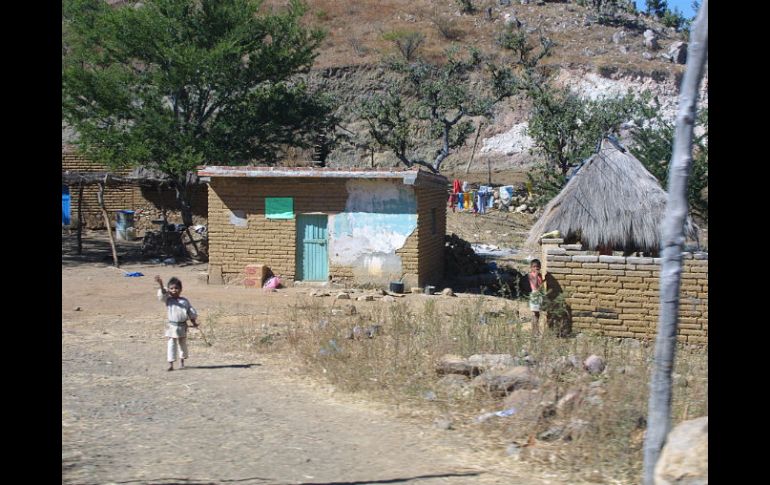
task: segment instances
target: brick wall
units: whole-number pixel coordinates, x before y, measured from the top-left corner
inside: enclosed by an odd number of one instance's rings
[[[235,279],[242,275],[245,264],[264,264],[289,282],[295,279],[296,237],[296,220],[277,220],[264,218],[265,197],[293,197],[295,213],[315,213],[338,214],[345,211],[348,194],[346,183],[348,179],[336,178],[323,179],[277,178],[270,179],[213,177],[209,185],[208,199],[209,215],[209,249],[210,283],[212,274],[220,274],[226,279]],[[395,252],[401,257],[403,270],[407,275],[404,280],[407,285],[423,284],[434,281],[434,274],[440,277],[443,272],[443,250],[446,219],[445,208],[446,197],[444,189],[416,187],[417,211],[417,229],[408,237],[404,246]],[[352,267],[330,264],[329,275],[333,280],[354,280]],[[230,222],[233,211],[245,217],[246,225],[240,226]],[[432,234],[431,208],[436,208],[436,234]]]
[[[660,258],[611,256],[601,256],[581,251],[577,245],[563,245],[560,240],[544,240],[542,263],[549,289],[565,293],[573,330],[584,329],[615,337],[655,338],[659,314],[659,292]],[[706,343],[708,339],[708,253],[683,253],[683,270],[681,278],[678,339],[683,342],[694,343]]]
[[[265,264],[275,273],[290,281],[295,278],[295,257],[296,249],[295,230],[296,220],[265,219],[265,197],[294,197],[294,212],[304,213],[311,212],[338,213],[344,210],[347,197],[344,179],[259,179],[211,178],[208,194],[209,218],[209,263],[226,278],[240,276],[246,264]],[[349,268],[329,266],[330,277],[352,277]],[[244,228],[231,223],[231,216],[234,211],[242,211],[246,218],[247,224]]]
[[[106,209],[114,227],[115,211],[124,209],[140,211],[135,217],[134,226],[140,231],[158,228],[149,221],[161,219],[162,214],[161,207],[167,208],[167,217],[170,223],[181,223],[182,219],[174,190],[165,188],[159,193],[157,189],[125,183],[106,187],[104,196]],[[104,229],[104,221],[97,200],[98,186],[88,185],[83,188],[83,217],[86,229]],[[108,171],[105,166],[88,160],[77,154],[71,147],[65,146],[62,151],[62,171],[95,172]],[[195,224],[207,224],[207,188],[204,183],[194,188],[192,200],[193,220]],[[70,210],[72,221],[76,220],[79,195],[78,185],[70,186]],[[120,175],[128,175],[129,169],[112,171]]]
[[[419,254],[418,267],[420,276],[418,286],[423,286],[427,284],[439,286],[442,282],[444,271],[444,254],[446,227],[446,213],[448,193],[446,187],[418,187],[417,192],[419,241],[418,246]]]

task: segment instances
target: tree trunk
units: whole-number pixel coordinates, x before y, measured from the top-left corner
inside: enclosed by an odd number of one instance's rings
[[[105,177],[105,181],[99,184],[99,189],[97,193],[97,197],[100,208],[104,219],[108,234],[111,247],[114,265],[117,268],[119,268],[119,264],[114,237],[111,227],[109,218],[104,202],[104,193],[106,182],[108,177]]]
[[[193,225],[190,188],[190,185],[186,183],[181,183],[177,182],[175,185],[176,195],[178,202],[179,202],[185,231],[195,251],[194,257],[197,259],[201,257],[201,251],[193,237],[189,227]]]
[[[77,236],[77,254],[80,255],[82,254],[82,229],[84,224],[82,217],[82,205],[84,189],[84,183],[81,181],[79,185],[78,192],[77,221],[78,219]]]
[[[660,275],[660,312],[648,406],[648,427],[644,447],[643,485],[654,485],[654,470],[670,428],[670,412],[672,397],[671,376],[675,359],[682,257],[682,251],[685,239],[684,226],[688,212],[687,187],[692,158],[692,143],[698,90],[707,56],[708,26],[708,0],[703,1],[691,33],[686,70],[682,84],[668,185],[668,196],[662,228],[662,261]]]
[[[468,164],[467,164],[465,173],[468,174],[473,160],[478,141],[483,123],[480,123],[478,128],[477,131],[472,151]]]

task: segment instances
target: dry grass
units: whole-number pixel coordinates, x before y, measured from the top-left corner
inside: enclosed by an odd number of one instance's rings
[[[556,468],[576,478],[584,478],[587,471],[628,484],[638,481],[641,463],[652,346],[640,343],[590,336],[564,339],[548,336],[536,341],[531,340],[528,326],[516,303],[497,299],[463,299],[454,306],[439,305],[432,299],[417,308],[400,303],[376,306],[369,312],[349,317],[334,317],[318,299],[297,302],[289,319],[288,342],[309,374],[328,381],[343,391],[363,393],[370,398],[398,405],[424,417],[449,416],[454,427],[484,440],[485,446],[498,451],[513,443],[520,446],[522,459]],[[536,400],[523,405],[513,416],[477,423],[475,418],[485,412],[504,409],[503,399],[469,386],[459,392],[438,385],[435,364],[446,353],[468,356],[479,353],[503,353],[534,358],[532,369],[541,381]],[[707,349],[681,347],[677,360],[673,412],[674,422],[707,414]],[[592,376],[579,369],[560,369],[557,364],[574,355],[581,361],[593,353],[605,359],[609,369],[599,376]],[[346,339],[352,325],[382,324],[383,334],[372,339]],[[555,440],[539,439],[543,431],[571,423],[585,423],[579,431]],[[579,396],[573,409],[554,411],[556,403],[570,391],[576,391]],[[601,400],[600,404],[590,404],[591,400]]]
[[[596,67],[607,66],[630,72],[679,72],[684,68],[658,60],[645,60],[641,58],[641,33],[625,27],[628,34],[627,45],[632,53],[628,55],[620,53],[617,46],[610,41],[612,34],[622,27],[593,24],[587,28],[581,25],[588,9],[574,4],[554,3],[521,5],[516,2],[510,7],[501,7],[496,0],[476,0],[477,11],[473,14],[461,14],[459,3],[453,0],[387,0],[359,0],[353,3],[335,0],[307,0],[310,10],[305,19],[307,24],[323,28],[328,33],[314,67],[321,69],[330,67],[377,63],[383,56],[394,52],[393,45],[383,38],[384,33],[401,30],[419,32],[427,37],[420,54],[430,60],[441,60],[445,49],[452,44],[472,45],[487,53],[498,53],[500,49],[494,40],[504,24],[503,14],[511,12],[529,28],[541,29],[558,44],[555,53],[544,64]],[[265,8],[277,8],[286,4],[286,0],[265,0]],[[484,12],[485,7],[493,7],[493,17],[491,21],[485,19]],[[530,40],[536,41],[538,33],[529,33]]]

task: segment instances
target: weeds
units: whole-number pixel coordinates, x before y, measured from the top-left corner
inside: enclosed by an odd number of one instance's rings
[[[335,318],[329,315],[297,325],[291,347],[306,364],[308,372],[317,373],[344,391],[369,393],[374,398],[454,417],[454,427],[484,434],[489,443],[515,443],[527,451],[521,458],[535,462],[546,462],[578,477],[587,469],[625,481],[638,481],[641,464],[649,378],[652,361],[652,347],[638,341],[612,339],[585,333],[572,338],[559,338],[552,329],[539,339],[530,337],[528,324],[518,310],[519,302],[497,299],[482,297],[447,309],[431,299],[416,310],[401,302],[359,313],[356,317]],[[511,354],[518,365],[527,365],[541,383],[536,391],[522,391],[533,399],[523,404],[504,401],[491,395],[468,379],[457,378],[457,388],[442,387],[435,366],[445,353],[466,357],[480,353]],[[703,349],[682,346],[678,353],[673,409],[675,422],[707,414],[707,352]],[[383,325],[383,334],[374,338],[346,339],[351,325],[377,323]],[[594,376],[582,370],[582,361],[591,354],[599,355],[608,365],[604,373]],[[512,416],[476,423],[476,416],[491,409],[501,409],[508,404],[517,410]],[[550,311],[556,313],[563,307],[563,294],[550,300]],[[312,307],[304,307],[305,316],[315,313]],[[534,438],[536,446],[524,446]],[[433,397],[429,402],[424,396],[429,392]]]

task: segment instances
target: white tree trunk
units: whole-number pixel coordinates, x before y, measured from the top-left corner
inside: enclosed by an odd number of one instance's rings
[[[651,377],[648,410],[648,424],[644,447],[643,485],[654,485],[654,470],[670,428],[670,411],[672,399],[671,377],[676,353],[676,337],[678,324],[679,294],[684,240],[684,226],[688,211],[687,188],[692,158],[693,131],[696,114],[696,105],[699,87],[707,57],[708,33],[708,0],[703,1],[691,32],[686,71],[682,82],[669,177],[667,206],[662,227],[660,286],[660,310],[653,368]]]

